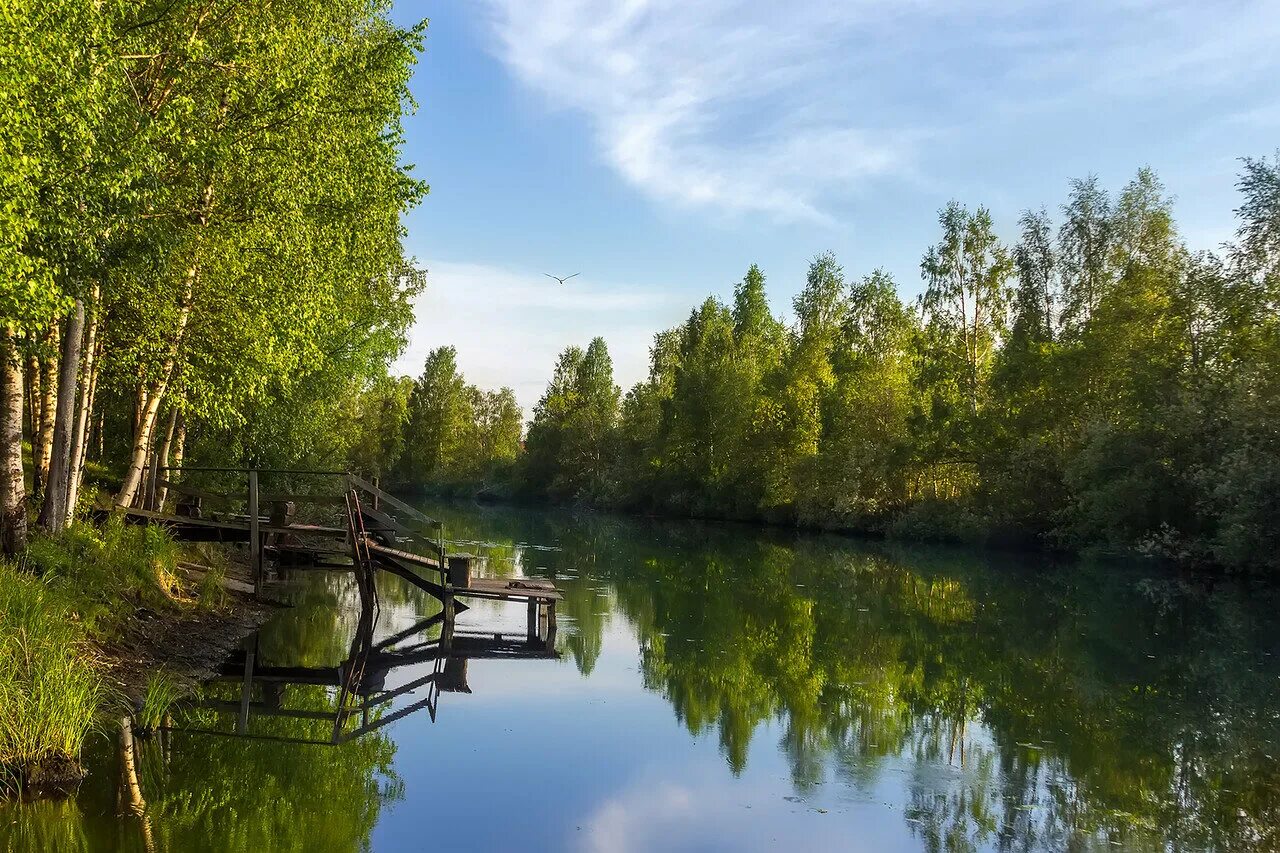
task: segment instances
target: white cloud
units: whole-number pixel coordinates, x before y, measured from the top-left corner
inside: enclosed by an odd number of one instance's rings
[[[793,839],[804,838],[806,848],[814,850],[886,850],[886,840],[900,841],[907,832],[902,826],[881,816],[877,826],[852,837],[849,826],[858,818],[827,812],[817,813],[810,804],[785,799],[791,789],[757,777],[725,782],[723,767],[692,762],[673,767],[670,763],[648,768],[628,785],[597,804],[593,811],[585,816],[575,846],[583,853],[628,853],[653,850],[766,850],[791,849]]]
[[[1272,0],[1205,3],[1200,0],[1063,0],[1030,4],[979,0],[652,0],[486,0],[498,55],[515,78],[555,106],[585,115],[603,160],[639,191],[659,201],[738,214],[763,213],[782,220],[834,223],[833,212],[877,176],[921,181],[931,157],[997,140],[1028,120],[1084,127],[1102,111],[1170,99],[1175,107],[1199,100],[1267,98],[1266,82],[1276,70],[1280,17]],[[954,160],[940,183],[954,178]]]
[[[575,278],[562,285],[535,271],[521,271],[472,263],[427,261],[428,287],[415,306],[415,327],[410,331],[408,348],[392,368],[398,373],[417,376],[430,349],[451,344],[457,349],[458,366],[469,382],[484,388],[512,387],[528,418],[549,380],[559,353],[570,344],[585,347],[597,334],[606,337],[615,366],[615,380],[625,390],[647,374],[648,350],[655,332],[679,321],[688,308],[682,299],[669,293],[597,281],[588,277]]]
[[[751,4],[733,0],[548,0],[490,0],[502,58],[518,78],[559,105],[588,114],[604,157],[627,181],[657,199],[737,213],[764,212],[789,220],[827,220],[821,202],[833,189],[853,187],[866,178],[904,170],[908,135],[892,131],[871,132],[830,109],[851,81],[842,77],[848,66],[840,36],[851,28],[850,3]]]

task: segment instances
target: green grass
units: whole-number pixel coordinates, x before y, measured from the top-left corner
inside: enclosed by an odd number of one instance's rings
[[[91,656],[82,624],[76,620],[74,603],[63,588],[7,564],[0,563],[0,765],[6,770],[0,783],[10,788],[19,782],[20,769],[51,759],[78,756],[106,691]]]
[[[143,697],[142,708],[136,716],[138,722],[143,728],[150,729],[158,728],[171,708],[182,696],[184,691],[179,681],[168,670],[160,669],[150,674]]]
[[[154,527],[125,525],[116,517],[100,528],[81,521],[73,524],[61,535],[54,537],[35,534],[24,556],[26,565],[51,585],[61,587],[73,602],[79,619],[90,636],[108,640],[138,607],[160,611],[175,605],[175,597],[181,592],[176,568],[183,551],[163,530]]]
[[[207,610],[219,610],[226,606],[229,597],[224,586],[225,572],[221,567],[212,567],[201,578],[197,588],[197,592],[200,608]]]
[[[177,565],[184,552],[161,529],[127,526],[114,519],[101,528],[79,521],[58,537],[36,534],[17,564],[0,562],[0,784],[12,788],[25,770],[48,760],[77,758],[99,712],[110,699],[100,673],[104,663],[94,651],[120,637],[139,607],[159,612],[195,606],[178,582]],[[178,694],[178,684],[169,673],[156,673],[147,684],[142,714],[161,717]],[[210,602],[201,601],[201,607],[222,600],[209,591]]]

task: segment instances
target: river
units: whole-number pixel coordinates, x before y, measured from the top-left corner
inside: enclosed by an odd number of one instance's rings
[[[164,732],[138,733],[131,751],[137,786],[130,786],[118,731],[95,737],[86,759],[92,774],[72,799],[0,807],[0,846],[14,851],[357,851],[463,850],[700,851],[1273,850],[1280,847],[1280,612],[1274,592],[1173,575],[1148,567],[910,547],[736,526],[433,503],[456,549],[479,555],[482,574],[552,578],[564,593],[555,636],[526,642],[524,608],[482,601],[457,617],[456,659],[440,660],[440,622],[396,638],[440,607],[391,575],[379,580],[379,611],[367,640],[401,663],[376,674],[374,708],[335,719],[337,689],[325,681],[351,657],[360,611],[355,583],[343,572],[300,572],[284,586],[293,603],[252,640],[197,704],[178,707]],[[253,663],[246,718],[241,670]]]

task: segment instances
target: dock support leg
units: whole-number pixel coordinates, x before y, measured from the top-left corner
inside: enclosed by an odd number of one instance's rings
[[[537,639],[539,633],[538,628],[538,603],[536,599],[531,598],[528,600],[527,633],[527,639],[533,641]]]
[[[237,723],[237,732],[242,735],[247,732],[252,691],[253,676],[257,643],[255,638],[245,644],[245,663],[242,683],[240,711]]]
[[[260,531],[258,476],[258,470],[249,470],[248,475],[248,506],[250,562],[250,570],[254,579],[254,591],[256,597],[261,597],[263,581],[262,546]]]

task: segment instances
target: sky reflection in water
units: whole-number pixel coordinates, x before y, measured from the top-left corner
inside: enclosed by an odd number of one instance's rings
[[[426,709],[335,748],[177,731],[138,742],[146,817],[121,816],[116,740],[103,737],[93,758],[94,773],[75,800],[1,811],[0,839],[15,849],[160,850],[588,850],[853,850],[1274,849],[1280,842],[1280,777],[1274,760],[1280,726],[1275,595],[1232,584],[1213,585],[1114,566],[1053,566],[1041,557],[1012,558],[870,545],[836,537],[792,537],[749,528],[456,506],[432,506],[464,549],[487,556],[485,573],[554,577],[565,593],[555,645],[561,659],[469,660],[464,691],[439,694],[434,722]],[[256,660],[271,665],[332,667],[347,656],[357,620],[354,589],[341,574],[311,574],[298,586],[297,604],[261,634]],[[252,734],[294,738],[331,733],[332,688],[294,684],[283,691],[289,707],[312,708],[316,719],[252,717]],[[375,637],[386,638],[440,607],[388,577]],[[524,608],[482,602],[459,618],[459,631],[523,633]],[[177,727],[235,729],[235,716],[197,708],[178,713]],[[392,669],[388,689],[431,674],[434,661]],[[388,714],[426,698],[418,689],[380,711]],[[234,700],[240,687],[230,679],[210,694]],[[399,644],[398,648],[438,637],[437,629]]]

